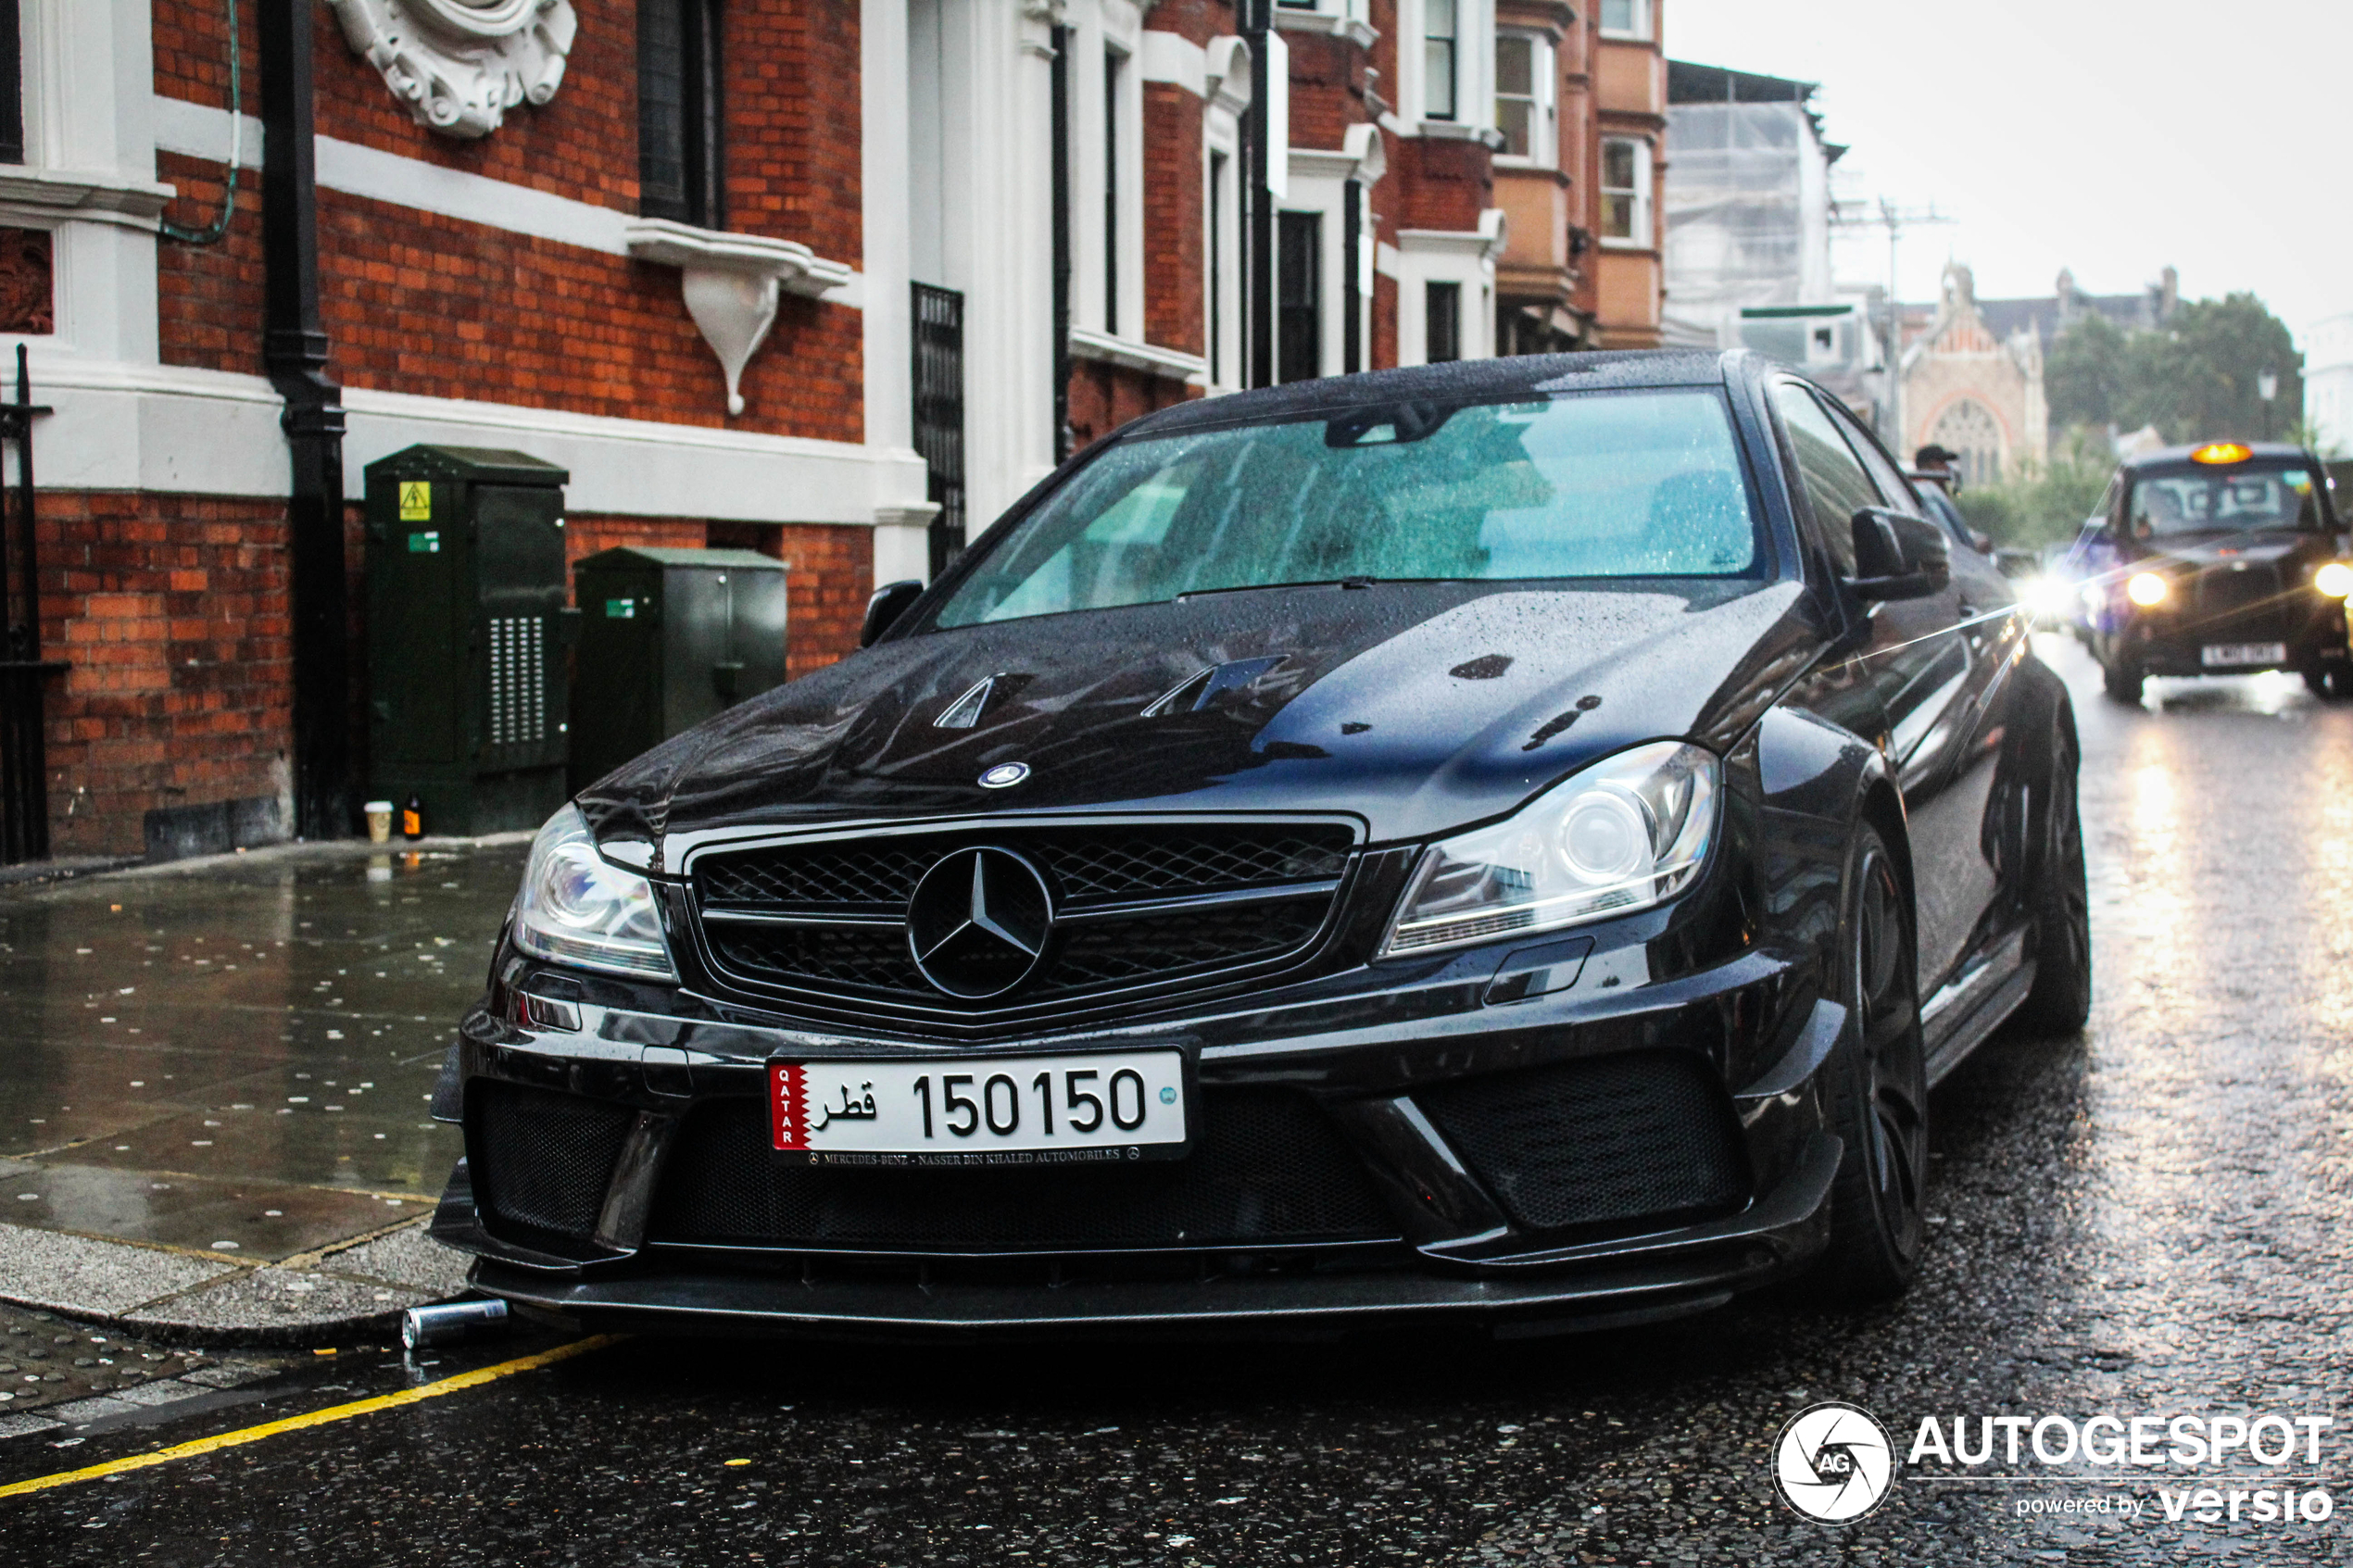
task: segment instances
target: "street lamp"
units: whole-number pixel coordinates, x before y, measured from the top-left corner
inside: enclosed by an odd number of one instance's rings
[[[2271,433],[2271,406],[2278,390],[2278,377],[2274,367],[2267,365],[2258,371],[2256,380],[2259,395],[2263,404],[2263,439],[2269,440]]]

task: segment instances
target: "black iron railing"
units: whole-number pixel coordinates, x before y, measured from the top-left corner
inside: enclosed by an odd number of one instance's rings
[[[44,660],[41,652],[35,495],[32,455],[32,420],[53,410],[31,403],[25,346],[18,345],[16,401],[0,405],[0,451],[13,446],[15,483],[0,494],[0,864],[46,859],[49,853],[44,688],[46,676],[69,668],[64,662]]]
[[[918,282],[912,284],[913,352],[913,443],[929,468],[928,498],[940,506],[929,528],[929,568],[934,581],[962,552],[966,543],[964,493],[963,295],[956,291]]]

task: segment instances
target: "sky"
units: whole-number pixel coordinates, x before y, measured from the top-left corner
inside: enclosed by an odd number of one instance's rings
[[[2344,89],[2353,55],[2353,5],[2344,0],[1665,0],[1662,37],[1670,57],[1821,82],[1815,101],[1828,140],[1851,145],[1835,172],[1838,196],[1935,210],[1957,221],[1906,231],[1897,252],[1902,297],[1931,301],[1948,258],[1970,265],[1981,297],[2047,296],[2062,266],[2091,294],[2133,293],[2172,264],[2186,299],[2252,290],[2301,338],[2312,322],[2353,308],[2353,102]],[[1842,240],[1835,256],[1841,282],[1884,282],[1889,268],[1885,231],[1863,229]]]

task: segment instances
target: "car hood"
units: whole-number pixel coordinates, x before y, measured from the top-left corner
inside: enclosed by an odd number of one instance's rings
[[[1136,811],[1341,811],[1363,818],[1371,842],[1406,841],[1503,813],[1596,757],[1656,737],[1692,738],[1719,749],[1734,740],[1820,647],[1806,596],[1796,583],[1680,582],[1571,587],[1455,583],[1264,590],[932,632],[890,640],[750,701],[639,758],[583,793],[579,803],[609,853],[641,863],[649,842],[671,866],[686,844],[715,831],[975,813]],[[970,728],[941,728],[941,719],[987,682],[984,703]],[[984,771],[1018,761],[1028,773],[1010,788],[982,787]]]

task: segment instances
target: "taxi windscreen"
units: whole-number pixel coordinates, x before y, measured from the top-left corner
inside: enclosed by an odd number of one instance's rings
[[[2327,527],[2320,495],[2320,477],[2308,463],[2289,461],[2246,461],[2221,468],[2187,462],[2141,470],[2134,477],[2126,521],[2133,538],[2146,540],[2219,533],[2292,530],[2320,531]]]

